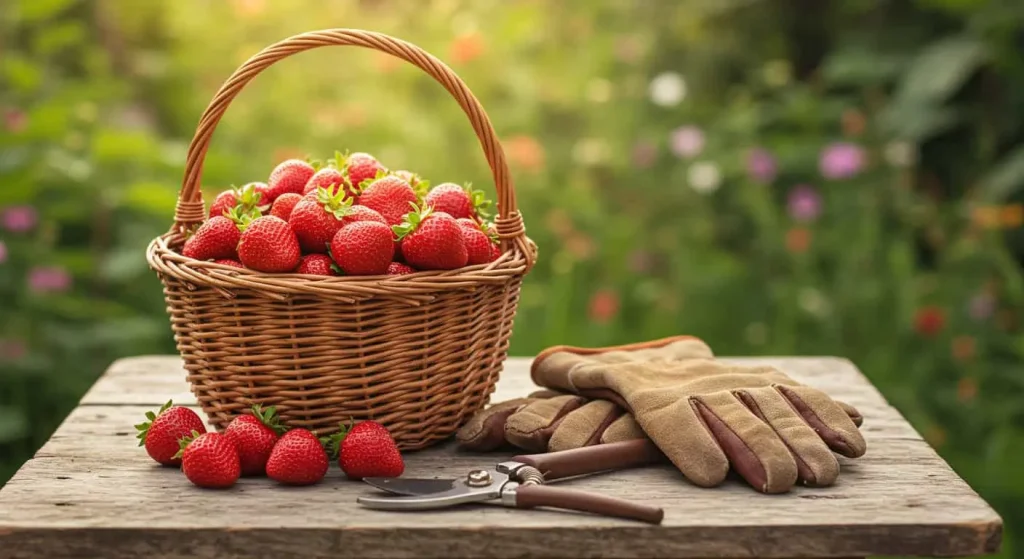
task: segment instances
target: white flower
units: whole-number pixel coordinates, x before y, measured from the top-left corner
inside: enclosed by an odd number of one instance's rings
[[[717,165],[711,162],[702,161],[695,163],[688,169],[687,178],[692,189],[701,194],[709,194],[717,190],[721,182],[721,173]]]
[[[600,138],[583,138],[574,145],[572,152],[572,156],[574,160],[583,165],[595,165],[603,162],[607,160],[610,152],[610,148],[606,141]]]
[[[678,105],[685,98],[687,91],[686,83],[680,74],[673,72],[663,72],[655,77],[651,82],[649,86],[649,94],[651,101],[657,105],[667,107]]]
[[[595,79],[590,82],[587,87],[587,96],[590,101],[594,103],[604,103],[610,100],[612,90],[611,83],[605,79]]]
[[[917,162],[918,156],[916,147],[911,143],[904,141],[894,141],[887,144],[884,149],[884,157],[889,164],[895,167],[908,167],[913,165]]]
[[[822,317],[828,314],[830,310],[830,306],[828,301],[820,291],[814,288],[803,288],[798,295],[798,305],[806,312],[811,315],[818,317]]]

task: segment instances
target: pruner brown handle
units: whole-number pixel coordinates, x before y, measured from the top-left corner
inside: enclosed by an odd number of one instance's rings
[[[585,512],[606,516],[636,520],[653,524],[661,524],[664,514],[661,508],[598,494],[541,485],[523,485],[515,489],[515,507],[525,509],[540,507],[548,507]]]
[[[547,453],[515,456],[511,460],[529,465],[540,471],[546,481],[586,474],[637,467],[656,463],[665,459],[660,450],[647,438],[595,445],[562,451]]]

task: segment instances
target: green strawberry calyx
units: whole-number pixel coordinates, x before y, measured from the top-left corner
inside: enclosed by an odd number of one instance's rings
[[[179,439],[179,451],[171,458],[178,459],[183,458],[183,454],[188,445],[196,439],[201,435],[197,430],[193,430],[190,435],[187,435]]]
[[[331,190],[337,186],[333,184],[329,187],[319,187],[317,190],[317,202],[329,213],[339,220],[342,219],[351,213],[351,208],[353,204],[353,200],[347,196],[344,188],[338,188],[336,192],[332,194]]]
[[[495,227],[493,223],[484,221],[486,222],[478,222],[477,224],[479,228],[483,231],[492,242],[496,244],[500,242],[500,239],[498,235]]]
[[[137,435],[140,447],[144,445],[149,430],[152,424],[156,419],[158,417],[172,406],[174,403],[170,400],[161,406],[157,412],[149,411],[144,414],[148,421],[134,425],[139,432]]]
[[[329,459],[333,461],[339,457],[342,442],[355,424],[354,420],[351,417],[348,424],[342,423],[339,424],[339,431],[322,438],[321,436],[320,441],[328,455]]]
[[[475,212],[482,220],[490,217],[490,213],[489,209],[492,205],[494,201],[487,199],[484,192],[477,189],[473,189],[471,183],[465,183],[463,187],[471,203],[472,207]]]
[[[360,193],[364,192],[369,185],[383,178],[388,177],[393,175],[389,170],[379,169],[378,170],[374,177],[365,179],[359,183],[356,187],[357,192]],[[347,166],[344,172],[347,181],[348,177]]]
[[[414,203],[410,201],[410,206],[412,207],[412,211],[406,214],[402,223],[391,227],[399,241],[414,232],[433,212],[433,207],[425,204],[418,206]]]
[[[237,206],[227,211],[225,215],[234,222],[240,231],[244,232],[249,225],[255,220],[263,216],[259,208],[255,207],[246,209],[241,206]]]
[[[259,404],[254,404],[251,409],[253,415],[262,423],[274,431],[278,435],[282,435],[288,430],[286,426],[280,423],[280,417],[275,406],[270,406],[265,409]]]

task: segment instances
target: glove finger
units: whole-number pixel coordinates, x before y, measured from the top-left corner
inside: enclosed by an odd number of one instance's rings
[[[623,414],[610,424],[601,436],[601,444],[646,438],[647,436],[631,414],[623,412]]]
[[[809,427],[802,417],[779,392],[769,387],[735,391],[735,395],[757,416],[772,428],[786,445],[793,456],[798,470],[798,479],[810,486],[825,486],[832,485],[838,476],[840,467],[838,461],[829,448],[813,429]]]
[[[593,400],[567,413],[557,425],[552,434],[548,443],[548,451],[552,452],[599,444],[603,434],[610,424],[624,414],[623,410],[611,402],[603,400]]]
[[[459,447],[470,450],[487,451],[497,449],[506,443],[504,430],[507,418],[518,409],[532,400],[525,398],[520,398],[495,404],[473,415],[464,426],[460,428],[456,434],[457,443]]]
[[[516,410],[508,416],[504,423],[504,439],[522,449],[535,452],[542,452],[547,449],[549,440],[567,414],[586,403],[587,399],[573,395],[564,395],[551,398],[534,400]]]
[[[861,427],[863,423],[863,416],[856,407],[842,401],[836,400],[835,401],[851,419],[856,427]]]
[[[778,391],[792,404],[794,408],[832,450],[846,457],[855,458],[863,455],[866,450],[866,441],[848,412],[828,395],[816,389],[805,386],[789,386],[777,385],[773,387]]]
[[[780,493],[788,491],[797,481],[798,472],[796,462],[786,445],[769,425],[760,419],[729,391],[721,391],[691,398],[691,403],[713,434],[735,470],[754,488],[765,493]]]

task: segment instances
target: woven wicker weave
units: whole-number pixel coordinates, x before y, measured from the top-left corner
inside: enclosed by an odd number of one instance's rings
[[[337,29],[299,34],[270,46],[244,63],[222,86],[202,116],[188,152],[185,174],[172,229],[149,244],[146,259],[161,279],[175,337],[193,393],[215,427],[222,430],[232,418],[257,403],[277,406],[284,424],[308,428],[323,436],[348,420],[373,419],[387,426],[402,449],[419,449],[450,437],[466,418],[487,403],[505,358],[522,279],[534,263],[537,248],[527,239],[504,154],[486,113],[464,83],[442,62],[413,45],[382,34],[357,30]],[[378,50],[405,60],[428,73],[448,90],[468,116],[492,171],[497,194],[499,215],[495,220],[503,255],[495,262],[450,271],[383,277],[331,277],[260,273],[187,258],[179,254],[185,232],[204,221],[206,211],[200,188],[203,163],[214,129],[232,100],[252,78],[275,62],[302,51],[330,45],[350,45]]]

